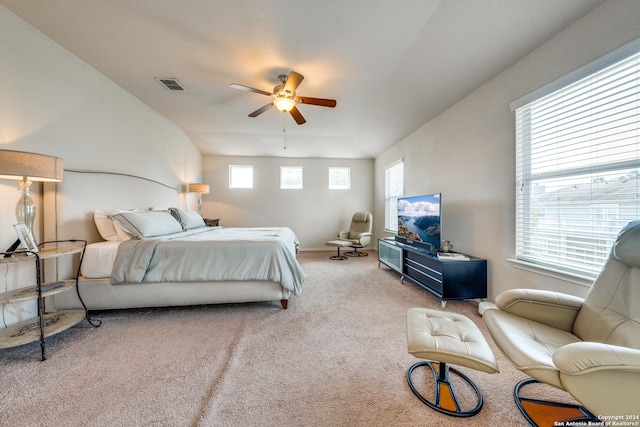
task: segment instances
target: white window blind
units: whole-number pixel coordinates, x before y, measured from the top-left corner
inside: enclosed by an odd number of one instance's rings
[[[385,168],[385,229],[394,233],[398,231],[397,202],[398,198],[403,196],[403,160],[401,160]]]
[[[524,261],[582,276],[595,277],[600,270],[620,229],[629,222],[640,217],[640,53],[636,53],[548,95],[533,101],[516,109],[516,257]]]

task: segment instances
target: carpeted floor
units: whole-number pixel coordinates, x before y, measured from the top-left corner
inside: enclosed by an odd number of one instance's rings
[[[379,268],[375,251],[368,257],[339,261],[328,260],[329,252],[302,252],[298,256],[308,278],[301,297],[292,297],[287,310],[280,309],[280,302],[103,312],[94,315],[104,322],[97,330],[84,323],[48,339],[48,360],[40,363],[38,343],[0,351],[0,426],[419,426],[527,425],[512,400],[513,385],[525,376],[514,369],[496,349],[473,302],[449,302],[444,309],[468,315],[481,329],[495,352],[501,372],[493,375],[460,367],[460,371],[474,379],[484,395],[484,407],[478,416],[466,419],[449,418],[426,407],[411,393],[405,379],[407,369],[418,360],[406,352],[406,310],[411,307],[441,308],[441,302],[411,283],[400,284],[399,275],[384,267]],[[537,393],[566,400],[566,394],[545,385]]]

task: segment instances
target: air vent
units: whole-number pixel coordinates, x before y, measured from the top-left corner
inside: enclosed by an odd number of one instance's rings
[[[181,84],[177,79],[173,78],[156,78],[158,77],[154,78],[160,83],[167,89],[171,91],[185,91],[184,87]]]

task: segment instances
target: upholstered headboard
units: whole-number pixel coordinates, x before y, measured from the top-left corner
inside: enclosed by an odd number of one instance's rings
[[[93,219],[93,212],[98,209],[109,213],[115,209],[165,209],[171,207],[182,207],[185,203],[183,194],[177,183],[175,187],[137,176],[104,172],[89,172],[65,170],[63,182],[45,185],[44,196],[44,241],[73,239],[86,240],[91,243],[103,240],[98,232]],[[70,267],[61,267],[60,274],[48,272],[58,278],[69,278]]]
[[[110,212],[116,209],[164,209],[174,206],[180,207],[185,202],[178,199],[179,194],[177,186],[173,187],[148,179],[129,175],[98,172],[87,172],[65,171],[63,181],[55,185],[54,194],[45,193],[45,227],[44,231],[46,240],[78,239],[86,240],[90,243],[102,240],[95,226],[93,219],[93,211],[98,210]]]

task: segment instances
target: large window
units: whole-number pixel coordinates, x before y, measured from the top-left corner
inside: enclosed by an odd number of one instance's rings
[[[229,165],[229,188],[244,188],[249,189],[253,188],[253,165]]]
[[[620,229],[629,222],[640,217],[640,53],[635,53],[606,66],[562,88],[516,108],[516,175],[517,185],[516,208],[516,257],[523,261],[585,277],[594,277],[600,270]]]
[[[398,229],[397,206],[397,202],[398,198],[403,196],[403,161],[401,160],[385,168],[385,230],[396,233]]]

